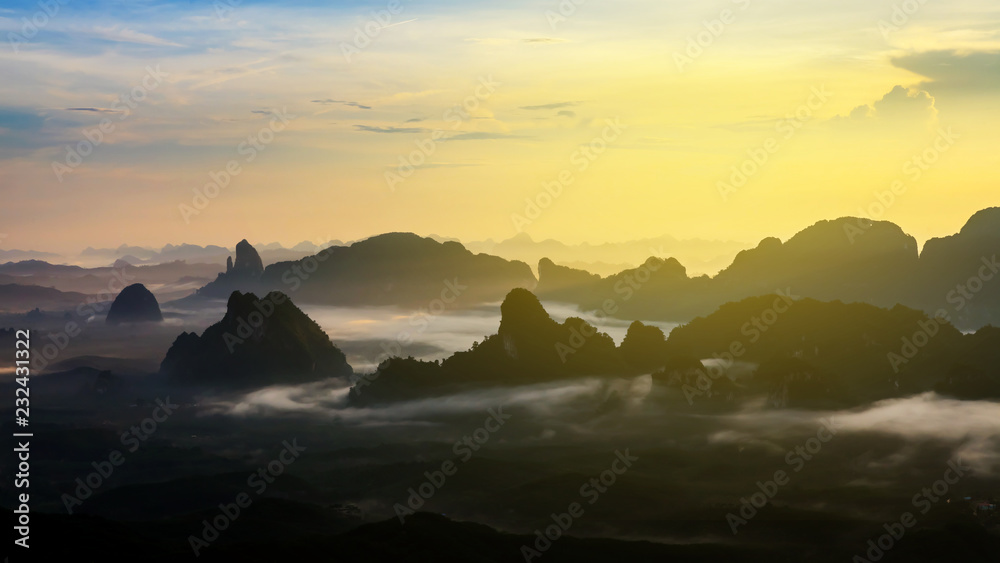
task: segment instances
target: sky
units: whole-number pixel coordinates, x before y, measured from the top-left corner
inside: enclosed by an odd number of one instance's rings
[[[755,243],[768,235],[785,239],[816,221],[850,215],[894,221],[920,241],[954,233],[978,209],[1000,205],[995,177],[1000,107],[1000,5],[991,0],[827,0],[603,1],[591,0],[475,2],[392,0],[366,2],[138,1],[12,1],[0,6],[0,247],[75,253],[87,246],[194,244],[232,245],[242,238],[283,242],[352,240],[384,232],[407,231],[476,240],[508,238],[524,231],[536,239],[555,238],[568,243],[619,241],[664,235]]]

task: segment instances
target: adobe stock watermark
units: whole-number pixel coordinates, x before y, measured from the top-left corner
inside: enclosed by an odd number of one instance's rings
[[[574,522],[585,514],[584,505],[575,501],[568,505],[565,512],[557,514],[553,512],[550,516],[553,522],[543,530],[535,530],[534,534],[536,538],[531,545],[523,544],[520,550],[525,562],[529,563],[534,559],[540,557],[552,547],[553,543],[561,538],[564,534],[570,530]],[[608,468],[595,477],[591,478],[580,487],[579,493],[582,498],[587,499],[587,504],[593,505],[617,482],[618,478],[626,473],[639,458],[630,454],[627,447],[623,454],[619,449],[614,452],[615,456]]]
[[[390,0],[384,9],[371,12],[367,21],[363,24],[354,28],[354,35],[351,42],[342,41],[339,45],[341,52],[348,64],[353,63],[352,57],[359,54],[373,43],[380,35],[384,29],[403,22],[393,23],[393,19],[404,11],[404,6],[400,0]]]
[[[878,23],[878,28],[885,41],[889,41],[891,33],[896,32],[911,22],[912,17],[918,13],[929,0],[903,0],[905,1],[893,5],[892,12],[888,19],[880,19]]]
[[[917,516],[908,511],[901,514],[899,518],[889,523],[883,524],[884,534],[869,540],[864,555],[855,555],[852,559],[852,563],[873,563],[881,560],[898,542],[904,538],[908,530],[916,526]],[[920,515],[925,515],[948,494],[952,487],[968,474],[972,473],[972,467],[964,466],[959,458],[948,461],[947,467],[941,479],[936,480],[928,487],[924,487],[912,497],[911,503],[914,508],[919,509]]]
[[[546,10],[545,15],[547,21],[550,27],[553,31],[557,30],[558,25],[567,21],[577,12],[578,8],[587,2],[587,0],[560,0],[554,9]]]
[[[781,488],[790,482],[791,475],[782,468],[774,472],[772,479],[765,482],[758,481],[756,485],[758,490],[746,497],[740,497],[741,507],[737,514],[731,512],[726,514],[726,520],[733,534],[737,535],[741,526],[745,526],[766,506],[775,498]],[[801,445],[787,451],[784,459],[787,466],[792,468],[793,474],[801,471],[822,449],[823,445],[831,441],[837,433],[838,427],[837,421],[833,417],[820,420],[821,424],[814,437],[810,437]]]
[[[418,309],[417,314],[409,319],[409,324],[415,327],[418,335],[422,333],[460,297],[463,291],[468,289],[467,285],[460,284],[457,277],[450,280],[443,280],[444,286],[438,297],[430,300],[427,308]],[[400,357],[404,348],[413,342],[413,335],[409,329],[400,332],[391,340],[384,341],[380,344],[381,352],[374,359],[374,365],[379,366],[382,362],[394,357]],[[363,387],[370,385],[379,377],[380,372],[376,368],[374,372],[361,374],[357,373],[353,374],[351,382],[353,393],[357,395],[361,393]]]
[[[190,205],[183,203],[179,204],[178,209],[186,224],[190,224],[192,217],[198,215],[207,208],[211,201],[218,197],[243,170],[240,162],[236,159],[231,159],[219,171],[211,171],[207,174],[211,180],[201,188],[193,188],[193,196]],[[277,134],[285,129],[290,121],[299,116],[289,113],[286,106],[281,111],[271,110],[272,117],[268,125],[262,127],[255,133],[250,135],[236,147],[237,154],[244,156],[243,163],[250,163],[274,141]]]
[[[868,231],[872,227],[873,222],[878,220],[897,202],[897,197],[905,194],[910,187],[899,178],[891,183],[888,190],[877,191],[873,193],[875,199],[868,206],[859,208],[859,216],[856,224],[845,223],[844,228],[845,233],[851,243],[855,242],[858,236]],[[940,128],[931,144],[918,154],[914,155],[903,164],[902,172],[911,183],[916,183],[923,177],[924,173],[940,160],[941,156],[951,148],[960,137],[949,128]]]
[[[715,185],[724,202],[729,201],[730,196],[736,193],[747,184],[749,180],[759,173],[769,160],[771,156],[779,151],[782,146],[782,140],[786,141],[791,139],[815,116],[815,112],[822,108],[834,94],[825,90],[825,84],[818,88],[814,87],[810,88],[811,94],[804,103],[776,123],[775,128],[777,133],[781,134],[781,140],[777,137],[771,137],[765,140],[761,145],[747,150],[748,158],[738,165],[732,167],[729,182],[719,181]]]
[[[460,466],[455,460],[445,460],[441,465],[439,470],[423,473],[426,480],[416,487],[409,488],[406,504],[398,503],[394,504],[394,510],[402,525],[407,517],[413,515],[418,510],[446,484],[448,477],[456,475]],[[499,432],[512,415],[503,413],[503,407],[499,406],[495,410],[491,408],[487,411],[489,415],[484,421],[483,425],[453,444],[452,451],[460,463],[466,463],[473,457],[473,453],[478,451],[489,442],[493,434]]]
[[[84,477],[75,479],[77,486],[72,495],[64,493],[61,498],[68,514],[72,515],[74,508],[80,506],[86,500],[111,477],[116,468],[124,464],[126,460],[126,453],[133,453],[156,432],[160,424],[166,421],[180,406],[171,402],[169,396],[164,400],[156,399],[156,404],[149,416],[127,430],[120,435],[120,443],[128,450],[124,453],[116,449],[109,452],[107,459],[90,463],[95,470]]]
[[[732,9],[726,8],[719,13],[718,18],[702,21],[704,29],[692,36],[687,36],[687,44],[683,52],[675,51],[672,56],[679,72],[684,72],[686,66],[688,66],[704,54],[705,50],[709,48],[725,31],[728,27],[737,21],[737,15]],[[745,11],[751,5],[751,0],[731,0],[732,4],[738,5],[740,11]]]
[[[394,192],[398,184],[408,179],[434,155],[440,143],[447,141],[446,132],[441,129],[436,129],[422,139],[414,141],[417,148],[406,155],[399,155],[398,164],[394,171],[385,171],[384,178],[390,190]],[[491,97],[501,83],[494,80],[492,74],[478,79],[479,83],[473,93],[443,112],[442,120],[451,124],[451,130],[456,131],[465,122],[472,118],[472,113],[479,109],[480,105]]]
[[[550,207],[562,194],[565,188],[573,184],[577,178],[571,168],[567,167],[558,173],[554,180],[543,182],[541,190],[533,197],[525,198],[525,206],[523,214],[511,213],[511,220],[515,229],[519,233],[541,216],[542,211]],[[584,144],[570,155],[570,163],[577,173],[583,173],[617,141],[628,127],[621,124],[619,116],[612,119],[605,119],[605,126],[600,134],[591,139],[588,143]]]
[[[771,306],[749,320],[742,325],[740,331],[747,339],[746,345],[741,337],[731,343],[727,350],[721,353],[713,353],[713,359],[721,361],[722,367],[710,363],[706,368],[708,375],[703,370],[699,369],[695,384],[686,383],[682,386],[682,390],[689,405],[693,405],[695,397],[708,393],[716,380],[725,375],[739,357],[743,356],[747,350],[747,345],[756,344],[759,340],[777,321],[780,315],[785,313],[801,296],[793,295],[789,287],[784,291],[776,289],[776,297]]]
[[[69,0],[40,0],[36,3],[38,10],[32,14],[30,18],[26,17],[21,17],[21,22],[20,33],[14,32],[8,32],[7,37],[9,43],[14,53],[19,55],[21,46],[26,44],[31,40],[43,29],[50,23],[51,19],[55,17],[60,11],[62,7],[69,3]]]
[[[214,0],[213,7],[219,21],[224,21],[228,20],[230,14],[235,11],[236,8],[242,5],[242,0]]]
[[[275,458],[249,475],[246,481],[247,487],[253,490],[254,495],[244,491],[237,494],[232,502],[219,504],[219,513],[210,520],[206,519],[202,522],[203,527],[200,536],[190,535],[188,541],[191,548],[196,557],[201,556],[201,551],[219,538],[222,532],[229,528],[232,524],[252,503],[255,497],[260,497],[275,480],[283,474],[288,466],[292,465],[307,448],[297,445],[297,437],[290,442],[286,440],[282,442],[283,448]]]
[[[889,352],[886,357],[895,373],[899,373],[901,366],[906,364],[918,355],[940,331],[940,327],[951,321],[951,316],[945,308],[937,309],[933,318],[918,321],[918,330],[910,337],[903,337],[899,352]],[[976,296],[985,287],[986,283],[994,279],[1000,271],[1000,262],[995,254],[990,258],[983,256],[981,260],[982,264],[975,275],[960,283],[945,296],[946,301],[954,306],[954,311],[959,314]]]
[[[73,145],[66,145],[66,152],[62,162],[54,159],[51,164],[53,172],[60,183],[64,181],[64,176],[78,168],[105,140],[106,136],[112,134],[118,126],[109,118],[102,118],[97,126],[83,130],[83,139]],[[149,94],[159,86],[169,74],[161,71],[159,65],[154,68],[150,66],[145,67],[146,73],[140,80],[140,84],[134,87],[126,94],[116,97],[110,106],[109,111],[118,114],[118,121],[122,121],[129,117],[139,104],[147,98]]]

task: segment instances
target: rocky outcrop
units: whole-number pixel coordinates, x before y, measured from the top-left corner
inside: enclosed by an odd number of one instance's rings
[[[330,340],[324,331],[281,292],[271,292],[261,299],[253,294],[234,291],[228,300],[226,313],[222,320],[206,329],[201,336],[194,333],[183,333],[177,337],[160,366],[160,371],[176,381],[241,387],[314,381],[337,376],[348,376],[354,372],[343,354]]]
[[[161,322],[163,318],[156,297],[142,284],[137,283],[124,288],[115,299],[106,318],[106,323],[114,325],[124,323],[151,322]]]
[[[264,268],[260,255],[252,245],[244,238],[237,244],[235,249],[236,253],[235,261],[232,266],[231,273],[250,278],[259,278],[263,272]]]
[[[235,263],[232,256],[227,257],[226,271],[218,274],[216,279],[198,290],[197,295],[202,297],[221,298],[228,296],[234,291],[252,292],[267,291],[260,281],[264,268],[258,251],[244,238],[236,246]]]

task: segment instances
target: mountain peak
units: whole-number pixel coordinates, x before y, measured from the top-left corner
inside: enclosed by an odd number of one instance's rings
[[[118,324],[128,322],[159,322],[163,320],[162,314],[155,296],[141,283],[136,283],[124,288],[114,300],[106,318],[106,324]]]
[[[1000,236],[1000,207],[991,207],[976,212],[966,223],[961,229],[960,234],[964,235],[979,236]]]
[[[259,253],[245,238],[236,245],[236,255],[232,270],[238,273],[245,273],[258,278],[263,272],[263,265]]]

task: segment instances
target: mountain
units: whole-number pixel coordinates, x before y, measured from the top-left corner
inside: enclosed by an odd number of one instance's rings
[[[226,313],[222,320],[206,329],[201,335],[186,332],[179,335],[170,348],[160,366],[160,372],[181,383],[217,384],[237,387],[322,380],[331,377],[351,375],[352,370],[345,357],[318,325],[290,301],[287,295],[274,291],[261,298],[251,293],[245,294],[235,291],[229,297]]]
[[[465,384],[523,384],[581,375],[611,375],[629,372],[616,349],[613,339],[580,318],[570,317],[561,324],[551,318],[535,295],[521,287],[510,291],[500,306],[501,320],[497,333],[475,344],[467,351],[457,352],[442,362],[426,362],[409,358],[390,358],[378,366],[377,372],[359,379],[348,395],[353,404],[362,405],[436,395]]]
[[[155,296],[142,284],[133,284],[124,288],[114,300],[106,318],[106,323],[114,325],[125,323],[148,322],[163,322],[163,317]]]
[[[89,296],[81,293],[71,292],[63,292],[52,288],[17,284],[2,284],[0,288],[0,312],[25,312],[35,309],[41,309],[51,311],[57,311],[72,310],[87,302]]]
[[[8,262],[0,265],[0,274],[4,274],[18,276],[36,276],[40,275],[61,276],[81,275],[87,272],[83,267],[72,265],[63,265],[53,264],[40,260],[23,260],[16,262]]]
[[[107,249],[109,248],[96,249],[92,247],[88,247],[81,251],[80,256],[91,257],[99,257],[103,259],[110,257],[115,258],[124,255],[131,254],[144,260],[152,258],[156,254],[155,250],[137,246],[131,246],[123,244],[116,249]]]
[[[36,260],[56,260],[61,258],[61,256],[53,253],[30,250],[23,250],[11,249],[9,250],[0,250],[0,261],[13,261]]]
[[[710,279],[706,276],[689,278],[684,267],[674,258],[663,259],[651,257],[638,267],[625,270],[604,278],[583,271],[556,265],[544,259],[539,265],[540,276],[537,291],[539,296],[545,300],[574,303],[584,310],[602,311],[605,315],[621,318],[661,319],[676,321],[684,321],[700,314],[705,314],[717,307],[719,298],[710,292]]]
[[[499,301],[513,287],[534,287],[535,279],[527,265],[484,254],[474,254],[455,242],[439,242],[409,233],[390,233],[372,237],[345,247],[333,246],[300,260],[272,264],[266,267],[260,281],[265,288],[294,292],[297,300],[310,303],[351,306],[370,305],[392,305],[422,307],[454,307]]]
[[[219,273],[215,280],[198,290],[198,295],[203,297],[218,298],[228,296],[234,291],[257,291],[264,287],[259,281],[264,270],[263,262],[258,252],[245,238],[236,245],[234,262],[232,256],[227,257],[225,272]]]
[[[934,390],[967,398],[1000,396],[1000,372],[996,368],[1000,353],[1000,330],[987,327],[974,334],[963,334],[944,319],[928,317],[924,312],[897,305],[890,310],[863,303],[822,302],[812,299],[792,299],[786,295],[767,295],[726,304],[713,313],[696,319],[671,331],[664,351],[666,358],[712,358],[727,369],[740,362],[753,366],[753,379],[743,382],[742,397],[766,392],[776,406],[814,407],[859,405],[871,401]]]
[[[1000,323],[1000,283],[990,283],[1000,270],[995,251],[1000,247],[1000,207],[977,212],[957,235],[928,241],[919,255],[917,241],[893,223],[845,217],[812,225],[784,242],[776,238],[764,238],[756,247],[739,252],[730,265],[714,276],[691,277],[676,259],[650,258],[641,266],[604,277],[559,265],[546,258],[539,261],[538,295],[544,299],[575,304],[586,310],[603,310],[606,314],[624,319],[637,318],[685,322],[693,317],[708,314],[724,304],[781,290],[824,301],[862,302],[889,308],[899,303],[935,315],[943,309],[950,314],[952,323],[963,329],[975,329],[991,323]]]
[[[731,265],[719,273],[713,280],[716,291],[729,301],[789,287],[797,293],[821,300],[859,301],[891,306],[898,302],[902,282],[912,277],[917,268],[918,248],[916,240],[894,224],[885,221],[871,222],[862,233],[854,233],[860,219],[845,217],[830,221],[821,221],[801,231],[784,243],[775,238],[764,239],[756,248],[739,253]]]
[[[98,248],[88,247],[82,251],[76,259],[78,263],[92,267],[110,263],[123,258],[129,257],[128,262],[133,263],[141,263],[156,264],[177,261],[184,261],[194,263],[220,263],[229,253],[229,249],[213,245],[202,246],[187,244],[176,245],[168,244],[159,250],[123,244],[116,248]]]
[[[469,385],[501,385],[526,384],[580,376],[627,376],[653,372],[653,379],[692,398],[703,397],[733,401],[766,396],[773,406],[816,408],[854,406],[872,401],[934,390],[963,398],[1000,398],[1000,329],[987,328],[965,336],[946,320],[928,317],[924,312],[897,305],[892,310],[861,303],[826,302],[784,294],[757,296],[724,305],[714,312],[676,328],[665,338],[660,328],[633,321],[620,346],[584,320],[573,317],[560,324],[550,317],[538,299],[526,289],[513,289],[501,304],[501,320],[497,333],[438,363],[407,358],[389,358],[373,373],[357,379],[348,399],[357,406],[443,395]]]
[[[916,295],[925,311],[944,308],[955,315],[957,324],[966,328],[983,326],[987,324],[1000,325],[1000,262],[996,259],[1000,248],[1000,206],[980,211],[973,215],[958,233],[947,237],[930,239],[925,244],[920,257],[919,284],[909,292]]]
[[[639,266],[647,257],[653,255],[661,257],[674,256],[697,272],[713,274],[731,262],[736,253],[745,248],[746,244],[729,241],[710,241],[698,239],[681,240],[668,236],[613,243],[569,245],[552,239],[536,241],[528,234],[522,232],[509,239],[497,242],[492,240],[466,243],[466,247],[476,252],[485,252],[509,259],[523,261],[530,264],[536,264],[543,258],[548,258],[557,263],[608,275],[624,268],[619,265],[624,263],[626,268]]]

